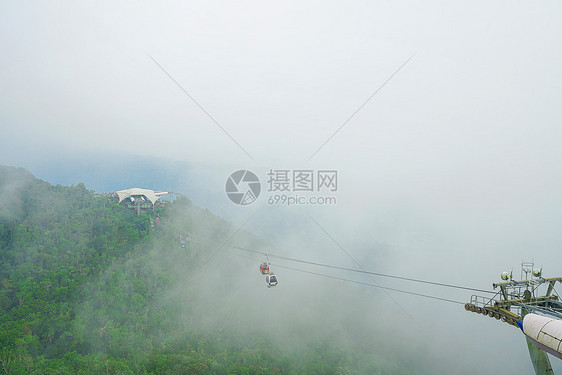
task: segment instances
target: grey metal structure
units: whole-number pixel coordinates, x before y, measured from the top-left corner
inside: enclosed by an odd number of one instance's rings
[[[562,319],[562,304],[559,296],[555,289],[556,282],[562,282],[562,277],[542,278],[542,269],[535,268],[534,262],[521,262],[521,277],[519,281],[513,280],[513,273],[503,272],[502,276],[503,282],[493,284],[493,288],[499,290],[492,298],[473,295],[469,303],[465,304],[465,310],[489,316],[518,328],[518,321],[522,321],[524,316],[531,312],[550,316],[557,319]],[[527,345],[536,375],[552,375],[553,371],[548,356],[526,336]]]

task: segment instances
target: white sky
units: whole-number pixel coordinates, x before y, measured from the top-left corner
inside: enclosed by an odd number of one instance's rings
[[[173,83],[145,54],[149,53],[260,163],[305,160],[413,53],[415,57],[319,154],[315,160],[349,160],[377,158],[388,151],[402,160],[420,156],[432,163],[453,152],[461,161],[477,147],[487,157],[528,151],[533,161],[537,152],[554,152],[560,133],[557,125],[562,109],[557,105],[561,86],[560,17],[562,12],[560,3],[473,2],[464,6],[447,2],[274,2],[270,1],[129,3],[109,1],[92,3],[65,1],[54,3],[2,3],[0,21],[2,116],[8,137],[33,135],[44,140],[72,143],[85,147],[104,147],[189,160],[251,162]]]
[[[104,1],[0,2],[0,163],[17,165],[19,160],[50,158],[45,152],[54,148],[76,152],[119,152],[179,160],[214,169],[205,177],[217,183],[217,193],[225,200],[222,184],[229,172],[242,168],[338,168],[341,185],[338,208],[324,214],[323,222],[337,238],[376,237],[397,222],[386,241],[404,240],[404,233],[426,231],[458,250],[452,255],[429,249],[427,254],[402,253],[412,262],[396,263],[395,271],[422,261],[437,269],[436,257],[472,281],[494,277],[506,268],[532,257],[562,273],[559,259],[561,215],[562,167],[562,2],[482,1],[463,2],[437,1],[247,1],[163,2]],[[412,58],[364,108],[307,164],[311,154],[413,54]],[[155,65],[148,53],[256,160],[252,161]]]

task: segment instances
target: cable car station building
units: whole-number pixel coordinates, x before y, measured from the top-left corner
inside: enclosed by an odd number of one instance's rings
[[[161,203],[160,197],[169,193],[165,192],[154,192],[153,190],[137,188],[131,188],[125,190],[117,191],[116,193],[118,200],[118,204],[121,204],[131,209],[135,209],[139,215],[142,209],[152,209]]]

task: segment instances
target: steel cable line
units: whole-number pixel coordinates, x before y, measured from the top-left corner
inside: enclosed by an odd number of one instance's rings
[[[187,235],[181,232],[180,232],[178,228],[171,224],[171,221],[169,221],[166,219],[159,218],[160,224],[160,225],[164,227],[168,227],[169,230],[183,237],[185,237],[187,238],[191,236],[191,233],[190,232],[186,232],[188,233]]]
[[[428,298],[444,301],[452,303],[464,305],[466,303],[457,301],[425,294],[408,291],[394,288],[381,286],[377,284],[372,284],[364,282],[342,278],[334,276],[298,269],[291,267],[283,266],[279,265],[275,265],[276,267],[288,269],[300,272],[324,277],[342,281],[350,282],[377,288],[385,290],[403,293]]]
[[[202,106],[199,103],[169,72],[158,62],[149,54],[147,52],[146,54],[172,81],[182,91],[210,120],[229,138],[254,162],[256,161],[246,150],[246,149],[242,147],[220,123]]]
[[[173,292],[163,301],[156,307],[155,312],[157,312],[178,293],[180,289],[184,287],[196,274],[224,248],[245,226],[255,215],[255,213],[251,216],[239,227],[225,240],[222,243],[216,250],[205,259],[197,265],[190,275],[183,280],[179,286],[175,288],[174,292]]]
[[[386,287],[374,284],[358,281],[320,273],[304,270],[272,263],[269,264],[279,268],[282,268],[308,274],[324,277],[336,280],[348,282],[377,288],[407,294],[438,300],[446,302],[464,305],[464,302],[457,301],[445,298],[433,296],[426,294],[408,291],[394,288]],[[238,256],[255,261],[255,259],[235,253],[232,253]]]
[[[181,283],[180,288],[184,286],[210,261],[226,246],[234,249],[243,250],[251,253],[263,255],[283,260],[316,266],[352,272],[378,276],[414,282],[445,287],[488,293],[495,293],[492,291],[444,283],[404,277],[376,272],[331,265],[282,256],[234,245],[228,243],[245,225],[251,218],[250,218],[236,231],[217,248],[214,253],[197,265],[195,270]],[[445,298],[433,296],[426,294],[382,286],[377,284],[373,284],[310,271],[295,268],[274,263],[269,263],[277,267],[292,270],[294,271],[357,284],[378,288],[384,291],[391,291],[423,297],[458,304],[463,304],[465,303]],[[157,306],[156,311],[157,311],[172,298],[174,294]],[[237,254],[236,255],[255,261],[254,259]],[[203,245],[205,241],[193,240]]]
[[[330,238],[335,245],[360,269],[365,272],[365,270],[361,264],[355,260],[355,259],[337,240],[316,221],[310,214],[306,214],[314,223],[326,236]],[[413,317],[404,308],[401,304],[392,297],[389,292],[383,289],[384,294],[408,317],[413,320]],[[368,277],[374,284],[379,285],[375,278],[370,274],[366,274]]]
[[[250,249],[230,244],[227,246],[237,249],[260,254],[284,260],[306,264],[327,268],[329,268],[358,273],[383,277],[413,282],[458,289],[491,294],[497,294],[497,292],[481,289],[457,285],[439,282],[424,280],[393,275],[377,272],[367,271],[363,269],[355,269],[339,266],[331,265],[282,256]],[[191,240],[201,244],[205,244],[205,241],[200,241],[196,239]],[[177,234],[181,234],[176,228],[172,226]]]
[[[227,246],[237,249],[269,256],[274,258],[311,265],[322,267],[335,269],[378,276],[402,280],[439,286],[453,288],[486,293],[496,294],[497,292],[481,289],[462,286],[444,283],[404,277],[381,273],[349,268],[338,266],[330,265],[314,262],[281,256],[237,246],[231,244]]]
[[[436,282],[406,277],[387,274],[378,272],[368,271],[361,269],[355,269],[339,266],[331,265],[282,256],[238,246],[232,244],[228,244],[229,247],[249,252],[268,256],[279,259],[311,265],[322,267],[335,269],[352,272],[389,278],[426,284],[431,285],[446,287],[484,293],[495,294],[499,293],[493,291],[469,287],[445,283],[440,282]],[[183,235],[174,226],[167,222],[166,226],[173,227],[172,231],[179,235]],[[201,244],[211,244],[208,242],[196,239],[191,239],[191,241]]]

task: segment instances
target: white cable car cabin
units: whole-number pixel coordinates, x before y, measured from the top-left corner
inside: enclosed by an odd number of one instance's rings
[[[276,275],[272,273],[266,275],[266,280],[267,286],[268,288],[276,286],[278,284],[278,280]]]

